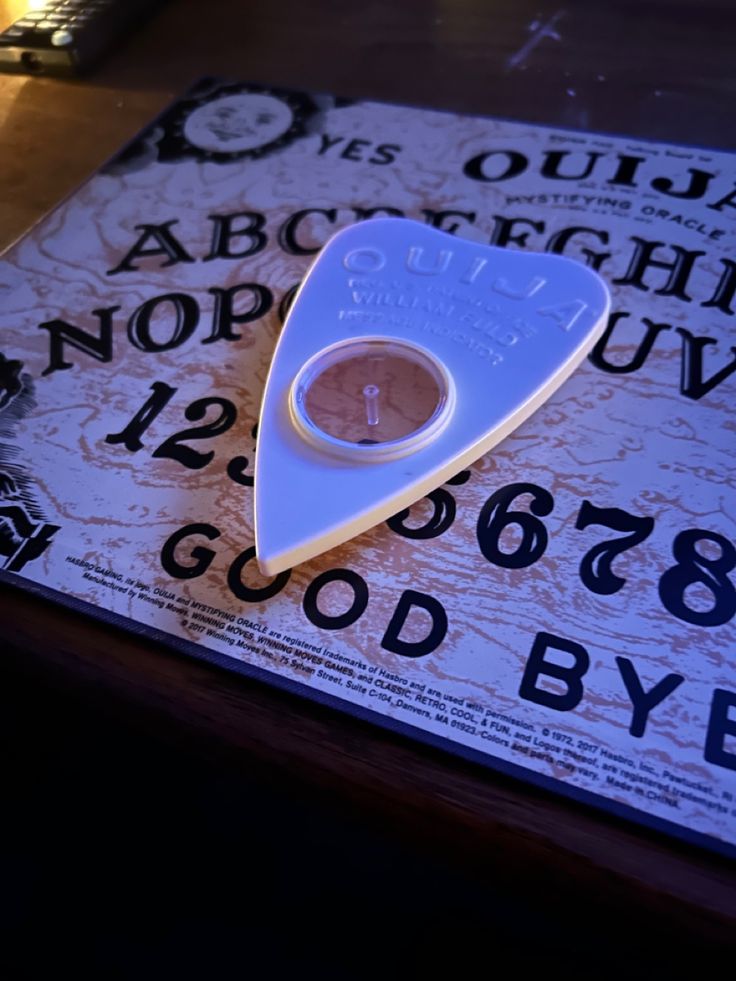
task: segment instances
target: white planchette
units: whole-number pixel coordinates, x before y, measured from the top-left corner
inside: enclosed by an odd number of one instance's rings
[[[255,470],[255,521],[257,561],[263,574],[271,576],[333,548],[408,507],[491,449],[542,405],[585,358],[605,328],[610,302],[607,286],[596,273],[577,262],[560,256],[506,250],[466,241],[406,218],[367,220],[337,233],[323,248],[298,291],[274,353],[261,408]]]

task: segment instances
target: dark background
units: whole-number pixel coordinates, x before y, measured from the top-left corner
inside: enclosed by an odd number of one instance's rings
[[[5,824],[0,860],[6,939],[0,955],[9,961],[9,977],[44,977],[51,971],[110,978],[297,976],[309,973],[343,979],[370,969],[380,977],[420,971],[497,975],[503,962],[515,964],[515,971],[539,970],[573,977],[680,976],[684,952],[697,956],[703,970],[733,945],[725,934],[704,937],[694,918],[691,931],[674,932],[667,909],[643,917],[638,904],[617,902],[603,890],[582,891],[563,871],[529,867],[517,858],[507,863],[491,842],[480,855],[456,841],[438,843],[409,812],[403,822],[381,820],[355,802],[324,793],[209,749],[155,737],[44,685],[40,678],[6,668],[1,675],[0,720],[3,743],[10,751],[3,767]]]

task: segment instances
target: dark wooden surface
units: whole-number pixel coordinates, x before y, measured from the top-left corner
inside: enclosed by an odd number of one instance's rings
[[[303,88],[726,148],[736,147],[732,122],[736,80],[732,62],[735,19],[729,0],[594,3],[539,0],[423,0],[375,2],[174,0],[94,73],[80,82],[0,75],[0,247],[7,245],[62,199],[195,77],[216,74]],[[310,801],[331,819],[348,814],[361,821],[363,841],[373,833],[420,860],[443,863],[469,887],[524,895],[539,914],[550,896],[558,918],[566,909],[588,912],[587,929],[600,931],[601,943],[621,943],[621,922],[642,935],[729,946],[736,926],[736,871],[731,863],[600,814],[276,691],[194,662],[10,588],[0,593],[4,683],[49,693],[70,711],[97,711],[153,745],[166,745],[182,759],[214,761],[234,778],[256,779]],[[535,36],[541,23],[560,36]],[[44,733],[44,718],[38,717],[34,731]]]

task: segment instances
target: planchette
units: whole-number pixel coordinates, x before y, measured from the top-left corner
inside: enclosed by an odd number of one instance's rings
[[[364,221],[338,232],[322,249],[297,293],[273,356],[261,409],[255,473],[255,524],[257,561],[264,575],[274,575],[335,547],[406,508],[483,455],[530,416],[563,383],[587,355],[605,328],[610,302],[607,286],[595,272],[572,260],[553,255],[510,251],[466,241],[405,218]]]

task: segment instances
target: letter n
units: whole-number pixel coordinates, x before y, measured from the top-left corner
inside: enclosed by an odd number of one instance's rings
[[[57,370],[71,369],[72,363],[64,360],[64,347],[65,343],[104,363],[111,362],[113,354],[112,316],[120,307],[114,306],[107,308],[94,310],[93,314],[99,318],[100,324],[99,334],[95,335],[58,319],[41,323],[38,328],[48,330],[50,335],[49,354],[49,363],[42,373],[45,376]]]

